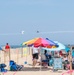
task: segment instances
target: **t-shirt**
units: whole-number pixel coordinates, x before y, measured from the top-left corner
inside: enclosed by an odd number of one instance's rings
[[[5,47],[6,51],[9,51],[10,47],[11,46],[7,45]]]
[[[63,58],[63,61],[68,60],[67,56],[66,58]]]
[[[46,60],[46,56],[43,54],[41,54],[41,60]]]
[[[38,53],[40,53],[38,51],[39,47],[32,47],[33,51],[33,54]]]

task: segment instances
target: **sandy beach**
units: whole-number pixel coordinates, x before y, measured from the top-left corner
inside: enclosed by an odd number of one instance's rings
[[[50,71],[34,71],[36,72],[32,71],[31,72],[29,71],[23,71],[19,72],[8,72],[3,75],[62,75],[62,72],[65,72],[63,71],[54,72]],[[70,74],[66,74],[64,75],[68,75]]]
[[[74,0],[0,0],[0,75],[74,75],[74,9]]]
[[[11,49],[11,60],[14,60],[17,64],[22,65],[24,66],[21,71],[15,71],[17,72],[13,71],[14,72],[10,71],[9,71],[3,74],[1,72],[1,75],[61,75],[65,72],[67,72],[67,70],[59,70],[54,72],[52,67],[49,66],[48,68],[44,68],[38,65],[39,64],[36,65],[37,69],[32,68],[32,59],[31,50],[29,50],[27,51],[27,55],[23,53],[23,54],[22,56],[22,51],[21,50],[23,49],[20,48],[16,48],[18,49]],[[4,63],[4,53],[2,50],[0,53],[1,61],[1,63]],[[5,64],[7,65],[6,69],[9,69],[8,57],[7,56]],[[27,64],[24,63],[27,61]],[[70,74],[65,74],[68,75]],[[41,67],[41,68],[40,69],[40,67]],[[73,72],[73,74],[74,74],[74,73]]]

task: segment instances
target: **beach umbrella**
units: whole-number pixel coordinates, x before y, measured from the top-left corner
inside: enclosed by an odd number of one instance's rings
[[[58,51],[63,50],[67,47],[61,43],[57,41],[53,41],[59,45],[59,46],[55,48],[42,48],[43,50],[54,51]]]
[[[49,44],[53,46],[53,45],[58,46],[56,45],[58,44],[53,41],[47,38],[46,39],[49,43]]]
[[[42,46],[40,47],[45,47],[49,45],[50,45],[48,41],[46,39],[42,38],[39,38],[32,44],[37,47]]]
[[[49,42],[46,39],[43,38],[39,38],[33,43],[34,47],[41,47],[42,48],[42,47],[47,47],[49,45],[50,45]],[[40,66],[40,71],[41,71],[41,66]],[[43,50],[41,49],[41,50]],[[42,55],[40,54],[40,55]],[[41,52],[40,52],[41,53]]]
[[[51,45],[47,46],[47,48],[51,48],[54,47],[55,48],[59,46],[58,44],[51,40],[47,38],[46,39],[49,43]]]
[[[32,46],[32,45],[36,46],[40,46],[44,47],[48,46],[52,47],[50,46],[56,46],[57,47],[58,46],[57,43],[53,42],[55,41],[49,40],[47,37],[46,39],[42,38],[35,38],[33,39],[23,43],[22,45]]]
[[[48,45],[49,45],[49,43],[46,39],[42,38],[35,38],[33,39],[23,43],[22,45],[32,46],[32,45],[36,46],[40,46],[44,47]]]
[[[35,38],[33,39],[23,43],[22,45],[32,46],[32,45],[36,46],[40,46],[44,47],[48,46],[52,47],[50,46],[56,46],[57,44],[50,40],[46,38],[47,39],[41,38]]]
[[[27,47],[29,45],[33,45],[35,47],[39,47],[40,45],[42,51],[42,47],[47,47],[49,44],[49,46],[54,45],[51,41],[51,43],[47,40],[43,38],[40,37],[40,38],[33,39],[23,43],[24,46],[26,43]],[[40,68],[41,70],[41,67]]]
[[[24,42],[22,45],[31,45],[39,38],[34,38],[34,39]]]

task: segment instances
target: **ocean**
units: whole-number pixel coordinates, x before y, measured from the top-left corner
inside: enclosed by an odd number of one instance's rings
[[[25,46],[20,45],[10,45],[11,48],[18,48],[27,47],[24,45]],[[0,46],[1,48],[5,46],[3,45]]]

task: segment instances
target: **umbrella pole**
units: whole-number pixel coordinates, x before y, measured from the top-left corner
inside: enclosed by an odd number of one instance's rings
[[[41,58],[40,59],[40,72],[42,69],[42,63]],[[41,57],[41,55],[42,47],[40,47],[40,57]]]
[[[40,70],[41,72],[41,67],[42,63],[41,62],[41,57],[40,60]],[[41,51],[40,53],[40,58],[41,56]]]

